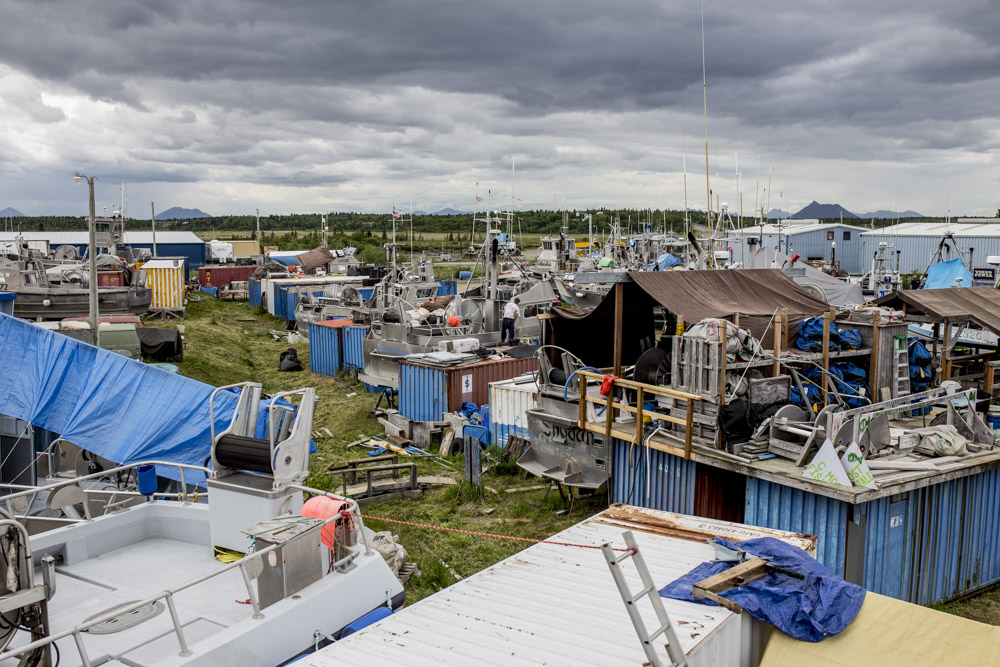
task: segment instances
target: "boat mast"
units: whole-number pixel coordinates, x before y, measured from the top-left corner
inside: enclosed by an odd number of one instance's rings
[[[702,42],[703,88],[704,126],[705,134],[705,157],[706,191],[707,204],[706,211],[706,223],[708,227],[709,237],[709,267],[714,268],[715,262],[714,256],[713,233],[711,219],[711,192],[709,178],[709,162],[708,139],[707,112],[707,79],[705,59],[704,3],[702,0],[701,7],[701,32]]]

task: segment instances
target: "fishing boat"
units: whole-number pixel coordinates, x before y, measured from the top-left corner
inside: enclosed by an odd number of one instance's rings
[[[517,330],[519,337],[528,339],[539,336],[540,328],[537,316],[541,308],[552,303],[556,296],[548,281],[536,282],[514,262],[499,240],[502,230],[502,216],[486,212],[483,218],[473,220],[483,223],[486,231],[473,272],[481,266],[484,272],[483,285],[471,290],[471,279],[457,296],[435,300],[438,284],[424,271],[425,282],[401,280],[395,263],[397,258],[394,229],[393,242],[386,245],[392,268],[369,303],[370,330],[363,344],[365,367],[359,378],[367,384],[392,390],[398,389],[399,361],[415,354],[455,351],[454,346],[476,348],[495,346],[501,342],[501,316],[504,305],[516,295],[519,299],[522,316],[518,319]],[[505,256],[513,264],[515,273],[503,274],[500,264]],[[432,286],[433,292],[421,292]]]
[[[403,604],[404,590],[361,520],[356,501],[302,485],[307,473],[315,391],[309,388],[275,395],[260,409],[261,385],[249,382],[216,389],[209,398],[209,414],[235,404],[228,427],[218,430],[212,416],[211,468],[154,460],[113,467],[80,477],[52,477],[38,487],[3,485],[0,525],[0,545],[6,558],[0,564],[0,602],[6,622],[0,630],[0,664],[55,665],[178,665],[203,666],[282,665],[337,639],[345,628],[385,616]],[[264,438],[256,437],[258,414],[267,414]]]

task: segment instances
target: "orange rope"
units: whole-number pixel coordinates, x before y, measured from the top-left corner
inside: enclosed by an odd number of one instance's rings
[[[602,549],[600,546],[561,542],[523,537],[497,534],[453,528],[391,519],[373,516],[366,516],[344,510],[340,513],[345,516],[355,516],[361,518],[415,527],[493,538],[524,542],[593,549]],[[614,551],[627,552],[633,552],[632,548],[613,548]]]

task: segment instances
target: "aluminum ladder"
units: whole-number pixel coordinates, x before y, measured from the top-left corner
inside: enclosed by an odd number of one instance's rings
[[[686,665],[686,658],[675,630],[664,608],[655,585],[631,531],[625,531],[622,536],[629,549],[619,557],[608,543],[602,544],[601,549],[622,598],[631,621],[640,640],[650,667],[661,667],[665,664],[660,659],[653,642],[660,636],[665,634],[669,643],[666,645],[671,667],[682,667]],[[644,597],[648,597],[660,624],[659,628],[650,634],[636,604]],[[632,593],[620,564],[628,558],[632,559],[641,581],[643,589],[636,594]]]
[[[908,342],[907,337],[903,336],[895,336],[896,349],[894,351],[895,374],[894,377],[894,393],[893,398],[898,398],[910,395],[913,391],[910,382],[910,376]],[[909,411],[902,414],[907,417],[913,416]]]

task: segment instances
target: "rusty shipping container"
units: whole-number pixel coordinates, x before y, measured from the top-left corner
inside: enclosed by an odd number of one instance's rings
[[[531,357],[522,359],[509,358],[483,361],[456,367],[442,367],[407,361],[400,362],[399,389],[399,410],[402,415],[414,421],[439,421],[443,412],[453,412],[459,409],[463,402],[471,402],[479,406],[489,402],[489,383],[510,379],[538,369],[537,359]]]
[[[122,272],[118,271],[98,271],[98,287],[119,287],[126,286],[125,281],[124,283]]]
[[[203,286],[224,287],[235,281],[248,281],[257,267],[253,265],[226,266],[222,265],[203,265],[198,270],[198,276],[199,284]]]

